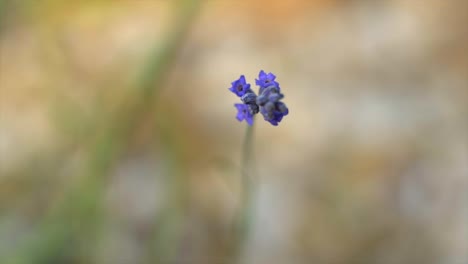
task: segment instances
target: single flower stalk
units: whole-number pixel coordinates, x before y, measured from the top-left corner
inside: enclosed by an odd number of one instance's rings
[[[244,245],[254,216],[254,204],[256,189],[256,184],[253,144],[254,139],[253,132],[255,115],[261,113],[265,121],[267,121],[276,127],[282,120],[284,116],[288,115],[289,111],[286,105],[281,101],[284,97],[274,74],[265,72],[261,70],[255,84],[259,86],[258,97],[255,92],[251,90],[250,85],[246,80],[243,74],[236,80],[232,82],[229,90],[241,99],[242,103],[238,103],[234,104],[237,110],[236,119],[241,122],[245,120],[247,123],[246,132],[242,149],[241,169],[242,189],[240,212],[238,221],[236,221],[236,233],[233,251],[235,258],[239,258],[242,254],[242,245]]]

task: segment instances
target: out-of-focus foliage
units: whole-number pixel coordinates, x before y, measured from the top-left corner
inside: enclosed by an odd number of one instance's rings
[[[376,1],[297,0],[291,1],[90,0],[72,1],[46,0],[0,0],[0,263],[207,263],[220,264],[237,262],[252,263],[460,264],[468,262],[468,166],[468,115],[467,2],[460,0],[436,1],[398,0]],[[231,81],[244,73],[253,81],[259,69],[276,74],[291,113],[276,128],[265,122],[256,122],[254,141],[257,191],[252,200],[253,218],[240,251],[235,251],[233,225],[240,213],[241,197],[240,157],[245,124],[237,123],[233,106],[237,99],[228,90]]]

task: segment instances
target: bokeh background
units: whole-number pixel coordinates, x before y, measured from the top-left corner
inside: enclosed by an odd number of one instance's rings
[[[232,0],[88,0],[0,0],[0,263],[157,263],[348,264],[468,264],[468,2],[463,0],[360,0],[262,1]],[[254,211],[248,233],[236,252],[232,226],[239,214],[242,191],[239,176],[242,145],[246,124],[237,122],[233,105],[239,101],[227,88],[243,73],[252,84],[260,69],[276,74],[291,113],[276,128],[258,117],[254,128],[255,182]]]

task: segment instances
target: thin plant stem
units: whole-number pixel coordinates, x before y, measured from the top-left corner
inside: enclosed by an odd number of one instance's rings
[[[250,126],[247,126],[242,147],[241,168],[241,203],[240,214],[236,230],[237,234],[235,236],[236,239],[235,244],[235,260],[239,261],[242,256],[243,249],[247,239],[248,234],[251,230],[251,227],[254,210],[254,198],[256,189],[255,186],[255,171],[254,148],[254,125]]]

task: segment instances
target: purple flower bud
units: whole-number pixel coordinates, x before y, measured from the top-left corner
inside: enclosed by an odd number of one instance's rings
[[[279,112],[284,115],[288,115],[289,111],[286,105],[282,102],[277,102],[276,105],[276,107]]]
[[[263,106],[268,100],[267,96],[263,95],[265,94],[261,94],[257,97],[256,102],[259,106]]]
[[[273,111],[273,110],[275,106],[273,102],[267,102],[264,106],[265,110],[268,111]]]
[[[258,113],[259,111],[259,106],[257,104],[253,103],[252,104],[248,104],[249,110],[252,115],[254,115]]]
[[[242,96],[241,99],[245,104],[249,104],[254,103],[256,102],[256,98],[257,98],[256,94],[252,92],[248,92]]]
[[[277,102],[283,98],[284,96],[282,94],[276,93],[270,93],[269,97],[268,95],[268,100],[271,102]]]

